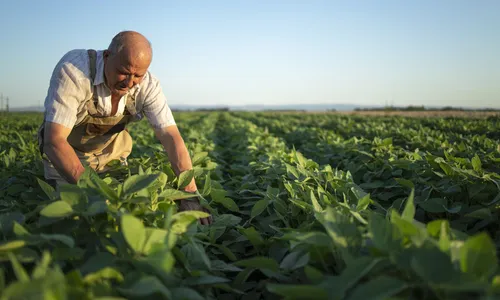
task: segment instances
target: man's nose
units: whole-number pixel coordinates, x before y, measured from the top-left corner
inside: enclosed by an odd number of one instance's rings
[[[134,75],[130,75],[125,79],[126,81],[126,85],[128,88],[132,88],[135,84],[135,80]]]

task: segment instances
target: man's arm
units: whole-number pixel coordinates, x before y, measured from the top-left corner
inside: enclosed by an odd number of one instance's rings
[[[157,137],[165,149],[174,171],[177,176],[183,171],[192,169],[192,164],[190,156],[176,124],[159,129],[155,129],[156,138]],[[204,211],[208,213],[208,210],[202,207],[197,199],[194,201],[188,199],[184,200],[179,200],[179,211],[194,210]],[[191,182],[184,188],[185,191],[190,192],[195,192],[197,189],[194,177]],[[213,221],[211,216],[199,220],[202,225],[210,225]]]
[[[166,151],[170,162],[174,171],[177,176],[182,172],[187,170],[192,169],[192,162],[188,151],[186,147],[183,139],[176,125],[166,127],[159,129],[155,129],[155,134],[158,139],[161,143]],[[185,187],[185,191],[190,192],[195,192],[197,189],[194,177],[191,182]]]
[[[67,137],[70,135],[71,129],[59,124],[50,122],[45,122],[44,129],[44,141],[43,150],[56,169],[66,181],[73,184],[77,183],[79,178],[84,171],[85,170],[81,162],[77,156],[74,150],[67,141]]]

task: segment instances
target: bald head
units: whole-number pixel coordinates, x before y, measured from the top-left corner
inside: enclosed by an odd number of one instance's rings
[[[134,54],[134,56],[145,56],[150,59],[152,58],[152,50],[151,43],[141,34],[137,32],[133,31],[123,31],[115,35],[108,47],[108,51],[109,51],[111,55],[119,55],[123,53],[129,55]]]
[[[117,34],[112,40],[107,50],[104,51],[104,70],[106,82],[112,93],[118,96],[122,95],[135,85],[141,82],[148,69],[152,59],[152,50],[151,43],[140,33],[133,31],[124,31]]]

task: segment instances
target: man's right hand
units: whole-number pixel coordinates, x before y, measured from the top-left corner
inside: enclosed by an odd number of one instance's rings
[[[72,184],[76,184],[81,175],[85,170],[74,150],[68,142],[67,139],[72,129],[56,123],[49,122],[45,122],[44,129],[44,141],[43,150],[55,168],[65,180]]]

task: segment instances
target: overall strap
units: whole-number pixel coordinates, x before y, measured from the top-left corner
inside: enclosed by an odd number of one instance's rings
[[[96,65],[97,53],[95,50],[91,49],[87,50],[89,57],[90,72],[91,78],[92,85],[95,79],[96,71]]]
[[[97,54],[96,50],[92,49],[88,49],[87,52],[88,52],[89,60],[90,71],[91,81],[91,89],[93,92],[93,102],[89,101],[87,106],[88,112],[92,115],[98,114],[97,113],[97,109],[96,109],[98,102],[98,97],[97,92],[93,83],[94,83],[96,74],[96,66]]]

